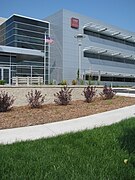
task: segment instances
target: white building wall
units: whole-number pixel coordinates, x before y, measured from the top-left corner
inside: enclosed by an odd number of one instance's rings
[[[47,17],[46,20],[50,22],[50,36],[54,41],[54,43],[52,44],[50,44],[50,75],[51,81],[56,81],[54,82],[59,83],[63,78],[63,25],[62,27],[63,21],[63,13],[64,12],[60,11],[51,16]]]
[[[53,22],[51,23],[55,24],[55,29],[52,24],[52,26],[55,34],[57,38],[56,41],[56,47],[55,45],[53,50],[52,48],[53,57],[51,54],[51,61],[56,63],[60,62],[63,69],[61,77],[61,80],[64,79],[71,83],[71,81],[77,77],[78,63],[78,46],[77,39],[74,38],[74,36],[80,33],[83,33],[83,26],[88,23],[92,22],[115,29],[117,31],[121,31],[126,34],[129,34],[135,36],[135,33],[130,32],[119,28],[114,26],[109,25],[93,19],[81,15],[67,10],[62,10],[57,13],[49,17],[47,20]],[[107,60],[95,59],[83,57],[83,53],[82,55],[82,72],[84,72],[88,70],[91,71],[100,71],[116,73],[120,73],[120,74],[124,73],[131,74],[135,76],[135,63],[133,64],[128,64],[117,62]],[[94,46],[103,48],[107,48],[128,53],[129,54],[135,54],[135,47],[129,46],[128,45],[115,42],[95,37],[86,35],[85,36],[84,40],[83,38],[82,49],[83,49],[90,46]],[[75,29],[70,26],[72,16],[73,17],[79,19],[79,29]],[[63,55],[58,55],[57,48],[58,42],[61,49],[61,54]],[[59,78],[58,81],[60,80]]]

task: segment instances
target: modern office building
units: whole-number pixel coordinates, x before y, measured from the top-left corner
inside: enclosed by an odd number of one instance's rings
[[[66,79],[70,84],[73,79],[80,78],[86,80],[86,81],[90,79],[98,83],[102,84],[125,85],[135,85],[135,33],[122,29],[76,13],[63,9],[46,18],[44,21],[18,15],[13,15],[7,19],[0,18],[0,79],[4,79],[7,83],[12,84],[13,77],[42,77],[46,84],[53,80],[57,84]],[[54,43],[52,44],[45,43],[45,35],[49,36],[53,39]]]
[[[113,85],[135,85],[135,33],[127,31],[122,29],[99,21],[67,10],[60,10],[60,11],[46,18],[46,20],[50,22],[51,28],[51,34],[54,39],[55,43],[51,47],[51,51],[50,55],[51,61],[51,78],[56,80],[58,82],[64,79],[70,82],[77,77],[78,68],[80,71],[80,77],[87,80],[90,78],[96,81],[101,84],[111,84],[113,81]]]
[[[6,19],[5,20],[1,18],[0,23],[1,21],[0,30],[0,78],[1,80],[5,80],[7,84],[11,84],[12,82],[12,78],[17,76],[20,77],[38,77],[40,76],[44,78],[46,83],[48,83],[48,78],[49,78],[48,74],[49,70],[49,50],[47,42],[45,45],[45,34],[49,35],[50,31],[50,27],[49,22],[44,21],[18,15],[13,14],[10,18]],[[45,57],[44,51],[46,52],[46,56]]]

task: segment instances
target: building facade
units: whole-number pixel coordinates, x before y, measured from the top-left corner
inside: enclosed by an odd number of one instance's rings
[[[18,15],[12,15],[12,16],[0,24],[0,79],[5,80],[7,84],[12,84],[12,78],[17,76],[18,77],[43,77],[46,84],[47,82],[48,84],[49,64],[49,47],[47,43],[45,45],[45,34],[49,35],[50,31],[50,27],[49,22],[44,21],[31,18]],[[45,51],[46,55],[44,53]]]
[[[72,80],[77,78],[77,73],[79,68],[80,73],[80,77],[86,80],[91,80],[98,84],[98,83],[102,84],[125,85],[131,85],[131,86],[135,84],[135,33],[127,31],[117,27],[110,25],[104,23],[94,19],[66,10],[60,10],[60,11],[46,18],[51,24],[51,34],[54,39],[55,43],[51,47],[51,51],[50,55],[51,61],[51,69],[50,67],[51,74],[51,78],[58,82],[62,80],[66,80],[71,84]],[[80,35],[82,38],[82,42],[78,42]]]
[[[74,80],[78,78],[82,79],[86,82],[90,81],[95,84],[109,84],[122,86],[127,85],[131,86],[135,84],[135,33],[122,29],[76,13],[63,9],[48,17],[44,20],[40,20],[14,14],[10,18],[6,19],[0,18],[0,79],[5,80],[7,84],[12,84],[12,79],[15,77],[42,77],[45,84],[52,82],[59,84],[62,80],[66,80],[71,85],[73,79]],[[50,36],[54,40],[54,44],[45,43],[45,37]]]

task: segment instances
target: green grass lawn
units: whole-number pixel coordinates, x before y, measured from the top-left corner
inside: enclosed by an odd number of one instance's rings
[[[0,145],[0,179],[13,180],[39,180],[43,179],[50,180],[113,180],[135,180],[135,118],[130,119],[107,127],[98,128],[91,130],[87,130],[82,132],[67,134],[53,138],[36,140],[37,141],[30,141],[12,144],[13,145]],[[124,159],[128,159],[128,163],[124,165]]]

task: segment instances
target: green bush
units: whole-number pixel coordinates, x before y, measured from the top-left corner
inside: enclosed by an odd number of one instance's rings
[[[30,93],[29,91],[28,94],[26,96],[28,103],[31,108],[40,108],[41,106],[44,102],[45,96],[42,96],[41,91],[35,90],[34,93],[32,89]]]
[[[72,85],[77,85],[77,81],[76,80],[72,80]]]
[[[5,84],[5,80],[0,80],[0,85],[4,85]]]
[[[54,98],[54,102],[57,104],[62,105],[67,105],[71,102],[71,98],[72,94],[71,95],[72,90],[73,89],[71,89],[66,86],[64,88],[60,88],[62,89],[57,93],[53,95],[57,98],[55,100]]]
[[[13,96],[9,96],[7,92],[3,91],[1,91],[0,94],[0,112],[5,112],[11,109],[13,104],[15,100]]]
[[[61,85],[67,85],[67,81],[66,80],[62,80],[60,84]]]
[[[85,85],[85,81],[82,79],[78,79],[77,82],[78,85]]]
[[[49,85],[54,85],[53,81],[50,81]]]

